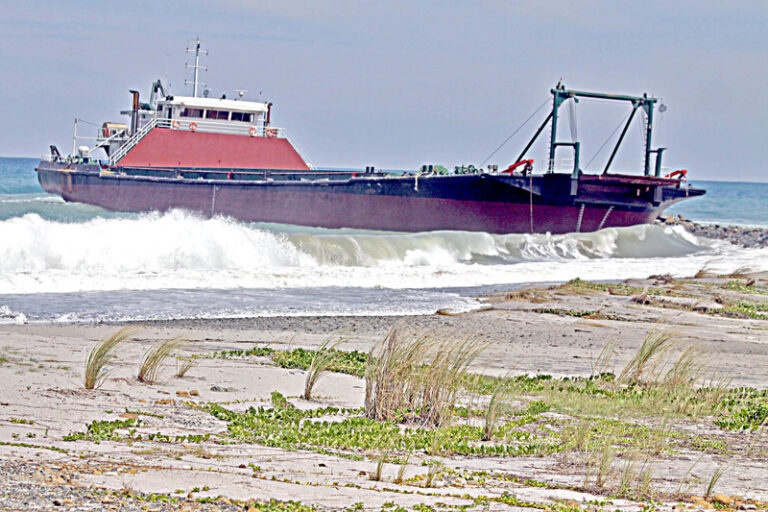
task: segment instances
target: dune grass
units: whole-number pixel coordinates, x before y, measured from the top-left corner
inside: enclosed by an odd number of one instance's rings
[[[668,356],[678,343],[678,339],[675,333],[668,331],[659,331],[653,330],[645,337],[641,346],[637,352],[618,375],[617,382],[621,384],[638,384],[656,382],[668,361]]]
[[[494,438],[494,433],[499,422],[502,418],[508,414],[509,402],[512,394],[512,390],[508,384],[508,379],[499,380],[499,385],[491,394],[483,419],[483,441],[490,441]]]
[[[312,355],[311,361],[307,370],[303,398],[307,400],[311,400],[313,390],[322,375],[332,369],[337,369],[343,362],[346,354],[336,349],[345,341],[343,338],[333,341],[329,338],[324,341]]]
[[[458,392],[461,388],[462,379],[468,367],[486,345],[476,337],[458,336],[454,333],[422,333],[406,332],[395,326],[387,334],[384,339],[373,348],[368,358],[365,376],[366,385],[365,406],[365,416],[377,420],[399,420],[406,418],[428,426],[440,426],[446,423],[455,405]]]
[[[95,389],[100,387],[109,372],[108,366],[113,360],[115,356],[115,352],[119,344],[134,333],[135,329],[127,327],[118,331],[95,345],[90,352],[85,364],[84,388],[89,389]]]
[[[139,368],[137,378],[140,382],[148,384],[153,384],[157,382],[160,370],[164,362],[170,357],[172,353],[185,345],[188,341],[177,338],[173,338],[158,342],[148,349],[145,353]]]
[[[181,378],[185,377],[188,372],[198,364],[198,360],[196,356],[176,356],[176,371],[175,375],[177,378]]]

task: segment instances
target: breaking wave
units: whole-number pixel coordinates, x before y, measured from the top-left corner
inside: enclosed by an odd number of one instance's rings
[[[698,239],[681,228],[656,225],[604,230],[594,233],[559,235],[496,235],[462,232],[437,232],[408,234],[292,228],[280,229],[222,218],[204,219],[180,210],[167,213],[95,218],[70,222],[48,220],[35,213],[0,221],[0,294],[119,290],[273,288],[326,287],[419,288],[462,287],[510,283],[566,280],[575,277],[605,279],[644,277],[653,273],[691,274],[704,265],[730,264],[729,245]],[[768,261],[764,254],[741,251],[734,265]]]

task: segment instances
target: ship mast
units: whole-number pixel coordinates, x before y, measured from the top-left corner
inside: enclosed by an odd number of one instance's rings
[[[192,83],[193,87],[193,97],[198,97],[199,75],[200,68],[207,71],[207,67],[203,66],[200,66],[199,61],[201,52],[208,56],[208,50],[201,50],[201,43],[198,36],[196,40],[194,49],[187,48],[185,52],[190,53],[195,52],[195,60],[194,65],[185,64],[185,68],[193,68],[193,79]],[[185,79],[185,85],[189,85],[189,81]]]

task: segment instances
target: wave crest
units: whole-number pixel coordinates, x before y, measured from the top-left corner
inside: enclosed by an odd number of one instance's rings
[[[437,232],[406,234],[353,231],[337,231],[280,227],[275,229],[225,218],[204,219],[183,211],[116,217],[99,217],[77,222],[50,221],[32,213],[0,222],[0,293],[22,293],[128,289],[338,286],[405,288],[477,286],[495,283],[521,282],[523,273],[526,281],[550,280],[572,262],[568,275],[580,269],[603,267],[609,279],[612,267],[626,266],[617,260],[642,258],[645,266],[658,259],[717,252],[713,245],[688,234],[682,227],[650,226],[605,230],[594,233],[559,235],[497,235],[463,232]]]

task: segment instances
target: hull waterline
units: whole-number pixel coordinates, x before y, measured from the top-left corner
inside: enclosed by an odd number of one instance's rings
[[[231,174],[232,179],[189,179],[102,172],[86,166],[66,166],[54,163],[41,164],[37,169],[40,184],[47,192],[59,195],[67,201],[91,204],[115,211],[141,212],[185,209],[206,217],[221,215],[246,221],[277,223],[328,228],[347,228],[410,232],[444,230],[480,231],[491,233],[548,233],[586,232],[608,227],[628,226],[653,222],[668,205],[700,192],[662,183],[657,179],[601,179],[591,176],[579,178],[571,195],[571,175],[553,174],[527,177],[492,174],[418,177],[381,177],[351,176],[347,179],[291,181],[273,180],[267,171],[264,179],[239,180],[237,172]]]

